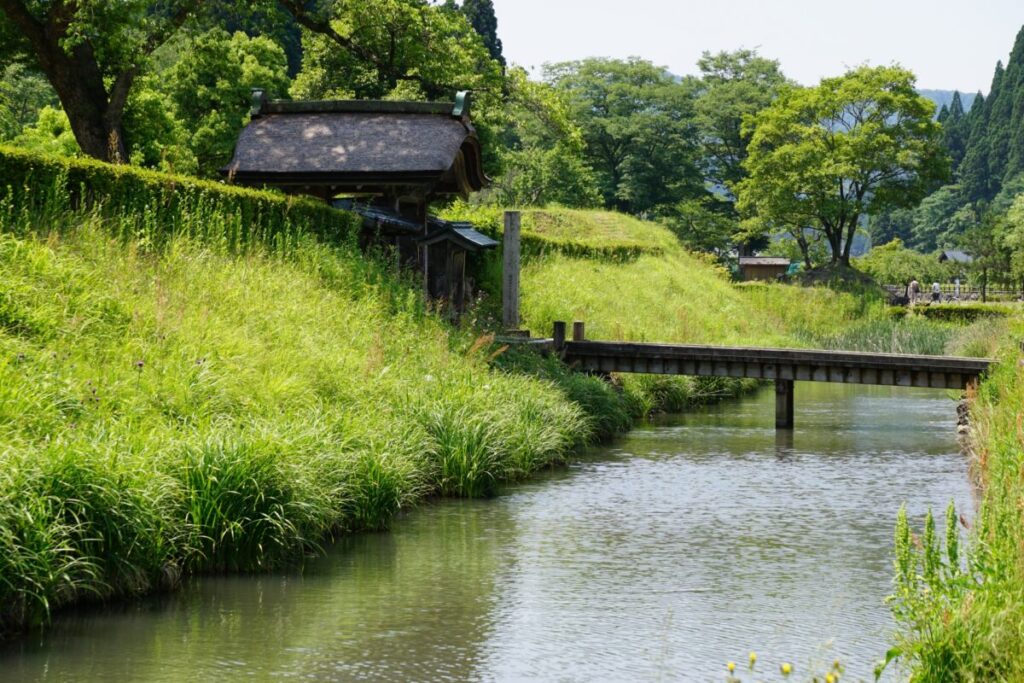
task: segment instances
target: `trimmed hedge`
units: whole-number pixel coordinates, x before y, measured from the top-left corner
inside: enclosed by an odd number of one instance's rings
[[[1014,306],[996,304],[974,303],[963,303],[961,304],[943,304],[919,305],[912,308],[915,314],[923,316],[931,320],[967,324],[983,318],[1003,318],[1011,315],[1017,310]]]
[[[31,231],[48,224],[59,225],[60,221],[46,221],[55,212],[78,211],[99,213],[119,236],[156,247],[179,234],[239,252],[256,245],[287,252],[302,236],[313,235],[322,241],[333,242],[351,240],[359,226],[358,217],[309,198],[298,198],[271,191],[250,189],[184,176],[167,174],[124,165],[113,165],[89,159],[75,159],[30,153],[7,146],[0,146],[0,211],[8,215],[5,222],[16,230]]]

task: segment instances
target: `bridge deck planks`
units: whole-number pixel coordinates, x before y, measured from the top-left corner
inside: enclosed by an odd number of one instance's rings
[[[868,384],[898,386],[962,389],[986,371],[994,361],[989,359],[818,350],[711,346],[589,341],[566,341],[562,352],[566,361],[588,371],[603,372],[633,372],[649,374],[672,374]]]

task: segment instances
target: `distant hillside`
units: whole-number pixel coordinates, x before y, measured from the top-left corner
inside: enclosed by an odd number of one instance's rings
[[[955,90],[918,89],[919,94],[935,102],[937,112],[944,105],[949,106],[952,101]],[[978,93],[967,93],[961,92],[961,98],[963,106],[966,111],[970,109]]]

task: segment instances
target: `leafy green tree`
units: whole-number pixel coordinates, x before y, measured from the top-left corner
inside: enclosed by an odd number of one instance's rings
[[[948,159],[941,144],[941,126],[933,120],[934,104],[916,93],[913,73],[898,67],[860,67],[840,77],[823,79],[818,87],[785,90],[773,104],[748,121],[747,130],[754,129],[745,166],[750,175],[738,184],[739,208],[766,228],[800,234],[807,229],[821,232],[830,246],[831,265],[849,266],[851,246],[862,217],[916,204],[949,175]]]
[[[504,108],[509,121],[500,135],[499,145],[503,174],[496,179],[492,192],[499,203],[510,206],[557,204],[573,207],[590,207],[600,205],[601,198],[594,172],[585,158],[585,145],[582,132],[574,120],[566,96],[548,84],[530,80],[522,68],[513,68],[508,72],[507,97]]]
[[[932,251],[941,247],[951,248],[957,244],[959,237],[972,223],[972,213],[960,211],[968,204],[961,193],[961,188],[956,185],[948,185],[941,188],[924,199],[917,208],[913,210],[912,237],[910,241],[913,247],[921,251]]]
[[[693,107],[694,89],[692,83],[679,83],[662,68],[640,59],[621,60],[593,58],[545,66],[545,80],[567,96],[572,105],[575,120],[583,132],[589,162],[597,174],[605,205],[630,213],[640,214],[704,194],[702,176],[698,167],[699,142]]]
[[[101,0],[0,0],[0,35],[17,34],[21,52],[47,77],[57,94],[79,146],[88,156],[113,161],[126,161],[128,156],[123,127],[125,109],[131,89],[150,55],[182,26],[202,4],[201,0],[121,0],[117,2]]]
[[[897,239],[905,243],[913,240],[914,218],[915,214],[913,209],[907,208],[899,208],[893,210],[871,215],[869,219],[868,232],[873,245],[884,245]]]
[[[1005,214],[1003,237],[1003,244],[1009,253],[1009,259],[1011,275],[1015,281],[1024,282],[1024,194],[1018,194]]]
[[[864,256],[854,260],[856,267],[871,276],[880,284],[907,285],[913,278],[925,283],[949,281],[953,276],[952,269],[933,255],[928,255],[905,247],[901,239],[895,239],[888,243],[873,248]]]
[[[27,126],[36,122],[40,111],[44,106],[53,106],[58,103],[55,94],[44,76],[27,67],[24,63],[14,62],[8,64],[0,74],[0,139],[10,139],[16,136]]]
[[[60,109],[47,105],[40,110],[35,123],[26,127],[13,139],[13,144],[19,147],[43,153],[65,156],[80,156],[81,152],[66,114]]]
[[[676,236],[682,244],[694,251],[708,252],[724,258],[738,239],[737,234],[737,223],[731,202],[724,198],[710,196],[683,200],[671,206],[663,207],[659,213],[662,220]]]
[[[704,171],[707,181],[720,190],[727,191],[746,176],[742,163],[746,158],[751,131],[743,132],[743,120],[767,107],[789,83],[781,71],[778,61],[760,57],[755,50],[742,49],[732,52],[704,53],[697,64],[701,74],[698,97],[695,104],[696,122],[700,130]]]
[[[969,269],[973,272],[973,279],[980,283],[982,300],[986,300],[988,287],[993,282],[1011,283],[1013,270],[1012,266],[1013,258],[1012,240],[1007,237],[1010,227],[1006,218],[988,210],[975,217],[972,225],[961,237],[961,247],[974,258]]]
[[[220,29],[213,29],[195,38],[182,53],[178,61],[160,77],[161,87],[173,105],[176,119],[188,123],[189,133],[187,143],[202,175],[215,175],[220,167],[228,161],[236,139],[247,118],[251,100],[251,88],[263,87],[269,97],[280,97],[288,91],[287,59],[283,49],[272,40],[262,37],[251,38],[240,32],[231,35]]]
[[[377,99],[391,96],[395,93],[429,99],[450,99],[457,90],[473,90],[479,95],[500,95],[502,84],[501,67],[491,57],[483,41],[463,16],[417,0],[338,0],[330,5],[328,15],[305,9],[305,2],[282,2],[307,30],[304,39],[305,56],[302,70],[297,77],[292,90],[294,96],[302,98],[346,97]]]
[[[967,120],[967,143],[963,160],[957,170],[957,177],[968,200],[973,201],[981,200],[988,196],[991,183],[988,160],[988,142],[987,131],[988,101],[979,93],[971,107]]]

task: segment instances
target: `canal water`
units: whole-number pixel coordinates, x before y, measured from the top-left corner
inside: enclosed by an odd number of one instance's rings
[[[491,500],[432,504],[404,516],[391,532],[346,538],[301,573],[249,577],[203,578],[170,596],[113,608],[80,610],[60,617],[50,633],[0,649],[0,681],[79,681],[380,680],[723,681],[729,659],[745,665],[750,649],[759,652],[759,680],[776,680],[779,662],[793,662],[796,680],[808,680],[838,658],[848,666],[846,680],[871,680],[872,665],[885,653],[894,624],[883,601],[891,588],[892,531],[897,509],[904,501],[918,523],[929,505],[941,511],[951,498],[965,511],[973,509],[965,459],[955,441],[955,404],[944,392],[802,383],[796,386],[796,431],[780,437],[773,428],[773,391],[639,428],[609,447],[594,450],[568,469],[548,474]]]

